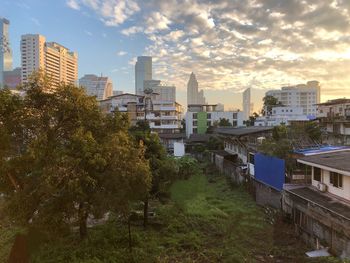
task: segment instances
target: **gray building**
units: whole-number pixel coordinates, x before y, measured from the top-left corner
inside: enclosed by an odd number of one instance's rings
[[[152,80],[152,57],[148,56],[139,56],[135,65],[135,94],[139,95],[143,95],[144,93],[144,81],[147,80]]]
[[[192,72],[189,79],[187,86],[187,105],[203,104],[207,104],[206,103],[203,90],[199,90],[198,86],[198,82],[194,73]]]
[[[4,80],[3,73],[5,71],[11,71],[12,69],[12,52],[10,48],[9,39],[9,24],[10,24],[9,20],[0,17],[0,86],[1,88],[4,84]]]

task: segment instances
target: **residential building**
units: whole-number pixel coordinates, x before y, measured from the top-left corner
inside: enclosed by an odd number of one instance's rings
[[[156,95],[154,99],[158,101],[168,101],[175,102],[176,100],[176,87],[172,85],[168,85],[159,80],[145,80],[144,83],[144,89],[152,90],[155,95]]]
[[[320,85],[318,81],[310,81],[305,84],[300,84],[295,86],[291,86],[283,87],[279,90],[271,90],[266,92],[266,96],[272,96],[278,99],[279,102],[284,106],[299,107],[303,108],[303,114],[315,118],[317,110],[316,104],[320,103]]]
[[[0,88],[4,85],[4,81],[3,72],[6,71],[11,71],[12,69],[12,51],[10,47],[9,38],[9,27],[10,23],[9,20],[0,17]]]
[[[243,113],[239,111],[220,111],[217,109],[217,105],[199,104],[195,104],[191,105],[188,105],[186,116],[186,136],[188,137],[192,134],[205,134],[210,126],[214,126],[222,119],[226,119],[230,122],[233,127],[243,126]]]
[[[324,103],[317,104],[317,118],[319,121],[320,125],[323,129],[323,141],[330,144],[337,145],[350,145],[350,99],[342,98],[340,99],[330,100]]]
[[[124,93],[123,91],[119,90],[113,90],[113,96],[120,95]]]
[[[16,68],[10,71],[5,71],[3,72],[4,82],[4,86],[10,88],[10,89],[14,89],[18,87],[21,83],[21,68],[19,67]]]
[[[295,225],[297,231],[307,243],[317,249],[324,247],[328,247],[330,252],[343,258],[350,258],[350,164],[350,148],[339,148],[328,151],[316,151],[304,152],[304,156],[297,159],[298,164],[302,166],[305,175],[310,174],[312,179],[310,185],[304,185],[286,184],[284,188],[282,206],[284,212],[291,218]]]
[[[250,119],[248,118],[252,115],[253,111],[253,104],[251,102],[251,88],[247,88],[243,93],[243,105],[242,103],[243,109],[243,117],[245,121],[248,120]]]
[[[299,122],[306,122],[312,119],[314,119],[313,118],[303,113],[303,109],[302,107],[290,106],[280,106],[276,107],[272,107],[271,115],[257,117],[254,123],[254,126],[277,126],[283,124],[288,125],[292,122],[298,121]]]
[[[147,80],[152,80],[152,57],[148,56],[138,56],[137,59],[135,66],[135,94],[138,95],[143,95],[144,93],[144,81]]]
[[[88,95],[92,96],[96,96],[97,100],[103,100],[108,98],[109,97],[113,96],[113,85],[112,81],[109,77],[97,76],[92,74],[88,74],[83,76],[83,77],[79,79],[79,85],[83,87],[86,91]]]
[[[199,90],[198,86],[198,82],[194,73],[192,72],[189,79],[187,86],[187,105],[200,104],[206,104],[206,100],[205,99],[203,90]]]
[[[106,112],[111,112],[117,109],[117,110],[128,114],[131,125],[135,125],[139,120],[148,120],[151,130],[159,135],[161,141],[168,151],[172,152],[174,148],[174,142],[182,142],[184,138],[184,134],[180,133],[181,127],[182,114],[183,110],[182,107],[179,103],[170,101],[161,101],[153,100],[156,95],[152,95],[152,105],[145,105],[145,96],[143,96],[125,93],[120,95],[110,97],[107,99],[100,101],[101,108]]]
[[[61,82],[66,83],[76,83],[78,76],[78,58],[77,53],[71,51],[59,44],[54,42],[47,42],[44,36],[36,34],[29,34],[21,36],[21,63],[22,69],[21,80],[23,83],[27,81],[30,75],[35,71],[41,70],[51,78],[54,85],[58,86]]]

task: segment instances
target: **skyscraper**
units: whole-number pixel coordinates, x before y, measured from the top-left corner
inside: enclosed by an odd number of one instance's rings
[[[139,56],[135,65],[135,93],[138,95],[143,95],[144,93],[144,81],[147,80],[152,80],[152,57],[148,56]]]
[[[96,96],[97,100],[102,100],[106,99],[111,96],[113,96],[113,84],[111,79],[107,77],[103,77],[103,76],[99,77],[95,75],[91,74],[88,74],[83,76],[83,77],[79,79],[79,85],[86,89],[87,94],[91,96]]]
[[[187,86],[187,103],[188,105],[195,104],[206,104],[206,103],[203,90],[198,91],[198,82],[194,73],[192,72],[189,79]]]
[[[54,85],[58,85],[60,82],[69,83],[75,83],[78,78],[78,58],[77,53],[69,50],[63,46],[54,42],[46,42],[45,37],[37,34],[29,34],[21,36],[21,57],[22,75],[21,73],[22,82],[26,82],[33,71],[42,70],[50,77],[51,77]]]
[[[9,20],[0,17],[0,87],[2,87],[4,83],[4,79],[3,74],[4,71],[11,71],[12,69],[12,52],[10,48],[9,41],[9,24],[10,24]]]
[[[244,120],[248,120],[251,115],[251,90],[252,89],[248,88],[243,92],[243,118]]]

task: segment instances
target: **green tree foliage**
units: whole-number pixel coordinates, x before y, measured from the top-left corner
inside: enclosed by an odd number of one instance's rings
[[[245,121],[244,122],[246,126],[254,126],[255,122],[257,117],[259,117],[259,114],[255,112],[250,116],[249,115],[249,119]]]
[[[144,152],[143,146],[136,148],[128,133],[128,119],[117,112],[111,116],[103,115],[100,111],[95,98],[86,95],[83,89],[70,85],[61,85],[54,90],[48,79],[40,73],[32,76],[28,83],[22,87],[26,94],[23,98],[11,94],[5,90],[0,92],[1,118],[0,127],[1,131],[5,131],[1,137],[1,148],[6,150],[1,153],[2,170],[0,180],[0,191],[5,194],[6,203],[5,210],[16,223],[24,225],[30,224],[57,231],[74,223],[79,226],[81,238],[85,237],[87,233],[87,219],[90,214],[99,217],[111,210],[122,213],[128,210],[128,205],[131,201],[142,198],[147,193],[151,178],[148,162],[143,158]]]
[[[219,123],[218,121],[218,126],[221,127],[228,127],[232,126],[232,123],[230,123],[229,119],[224,118],[220,118]]]
[[[165,149],[161,143],[159,137],[156,133],[152,133],[147,121],[139,121],[135,126],[130,128],[130,132],[133,136],[136,143],[142,143],[145,147],[145,157],[149,162],[151,172],[152,176],[152,185],[150,190],[149,195],[157,196],[159,192],[163,190],[162,187],[172,180],[176,176],[177,170],[174,161],[168,157]],[[146,196],[144,203],[144,226],[147,227],[148,215],[148,204],[149,196]]]
[[[263,107],[261,111],[261,113],[263,116],[266,115],[271,115],[272,113],[272,108],[275,106],[279,106],[283,105],[278,101],[278,99],[272,96],[265,96],[263,99]]]
[[[197,160],[193,158],[188,156],[184,156],[177,160],[178,168],[178,178],[181,179],[187,179],[194,175],[198,174],[201,170],[201,169]]]

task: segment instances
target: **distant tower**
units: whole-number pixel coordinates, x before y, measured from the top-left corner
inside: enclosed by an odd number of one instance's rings
[[[9,41],[9,24],[10,24],[9,20],[8,20],[4,18],[0,18],[0,87],[2,87],[4,83],[3,74],[4,71],[11,71],[12,69],[12,52],[10,48]]]
[[[198,91],[198,82],[194,73],[192,72],[189,79],[187,86],[187,103],[188,105],[195,104],[206,104],[206,103],[203,90]]]
[[[147,80],[152,80],[152,57],[148,56],[139,56],[135,65],[135,93],[138,95],[144,95],[144,81]]]
[[[248,88],[243,92],[243,116],[244,120],[248,120],[251,115],[252,111],[251,96],[251,90],[252,89]]]

